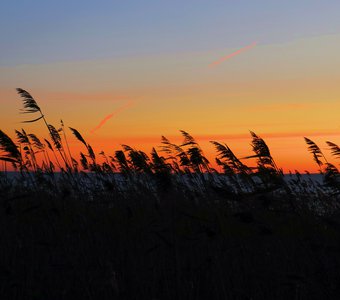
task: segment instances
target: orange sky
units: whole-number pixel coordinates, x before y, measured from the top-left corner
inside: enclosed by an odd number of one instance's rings
[[[205,51],[133,56],[117,58],[7,66],[0,67],[1,129],[12,136],[15,129],[23,128],[38,135],[47,135],[43,123],[25,124],[19,123],[32,116],[18,114],[22,104],[15,90],[16,86],[28,90],[36,99],[49,121],[57,127],[61,117],[67,126],[77,128],[90,143],[97,152],[102,150],[113,153],[123,143],[149,152],[153,146],[160,145],[160,138],[162,134],[181,143],[179,129],[185,130],[198,139],[209,158],[213,157],[214,151],[208,140],[224,141],[240,157],[251,154],[249,130],[254,131],[267,142],[278,165],[285,170],[317,170],[304,142],[303,135],[311,138],[331,157],[324,141],[329,140],[340,145],[338,113],[340,109],[340,61],[338,57],[340,50],[340,35],[324,35],[277,44],[259,44],[235,56],[212,68],[206,67],[211,63],[240,49],[243,45],[237,45],[233,48]],[[90,133],[104,118],[119,110],[94,133]],[[82,145],[73,140],[72,144],[73,152],[78,152]],[[122,109],[129,101],[135,104]]]

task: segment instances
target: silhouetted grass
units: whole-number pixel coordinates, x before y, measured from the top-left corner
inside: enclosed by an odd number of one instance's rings
[[[322,183],[298,172],[288,176],[277,166],[264,140],[251,131],[253,155],[239,159],[226,144],[212,140],[217,152],[216,162],[222,171],[215,170],[194,138],[188,132],[182,131],[183,141],[179,146],[162,136],[160,147],[152,149],[150,155],[126,145],[111,154],[101,152],[96,154],[78,130],[70,127],[70,131],[84,146],[85,151],[77,158],[72,156],[67,141],[67,132],[62,121],[60,129],[48,123],[36,101],[27,91],[17,89],[24,102],[23,112],[39,115],[28,122],[44,121],[51,139],[42,141],[37,135],[16,129],[16,142],[0,130],[0,159],[5,163],[0,177],[0,299],[338,299],[340,274],[339,172],[336,167],[327,161],[325,156],[314,142],[306,138],[307,146],[320,170]],[[339,158],[339,150],[336,144],[327,142],[333,156]],[[244,163],[250,159],[256,159],[256,167],[249,167]],[[16,171],[15,175],[8,171],[9,163]]]

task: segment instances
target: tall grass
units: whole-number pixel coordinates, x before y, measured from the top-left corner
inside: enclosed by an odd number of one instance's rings
[[[306,137],[307,148],[320,170],[321,182],[315,181],[311,175],[292,174],[285,176],[275,161],[266,142],[254,132],[250,132],[253,155],[239,157],[223,142],[211,141],[216,150],[216,163],[221,171],[215,169],[194,137],[184,130],[179,131],[184,141],[177,145],[163,136],[158,147],[154,147],[149,154],[125,144],[111,153],[95,153],[92,147],[78,130],[61,122],[60,127],[49,124],[36,100],[26,91],[18,89],[24,105],[23,112],[38,115],[26,122],[42,122],[50,136],[46,140],[23,129],[15,131],[16,141],[0,130],[0,159],[3,163],[0,177],[0,299],[247,299],[338,299],[340,225],[337,215],[331,216],[339,211],[339,172],[315,143]],[[66,139],[70,133],[84,146],[79,155],[70,149]],[[327,141],[330,152],[336,159],[340,159],[340,151],[338,145]],[[8,170],[10,165],[17,171],[14,177]],[[255,167],[245,164],[250,160],[255,160]]]
[[[71,152],[67,139],[67,130],[62,120],[59,128],[48,123],[46,117],[37,102],[30,93],[22,89],[17,90],[23,101],[22,113],[37,115],[33,118],[22,123],[43,122],[49,134],[49,139],[41,139],[33,133],[28,133],[23,129],[14,131],[17,138],[15,142],[5,133],[0,130],[0,158],[4,163],[3,172],[11,164],[14,169],[20,172],[20,178],[11,179],[11,184],[7,186],[8,193],[15,193],[24,187],[25,191],[34,190],[43,190],[53,195],[67,192],[77,197],[90,197],[94,194],[102,194],[104,199],[112,199],[118,196],[123,197],[134,192],[142,190],[156,198],[170,189],[185,191],[187,198],[210,195],[224,195],[229,198],[238,197],[252,197],[256,195],[284,195],[291,200],[295,196],[294,208],[302,204],[295,199],[304,198],[308,194],[311,198],[337,197],[340,188],[338,168],[328,162],[325,155],[313,141],[305,137],[306,144],[323,177],[324,184],[320,185],[310,180],[302,180],[298,172],[287,181],[271,154],[266,142],[254,132],[250,132],[253,155],[240,158],[235,155],[228,145],[217,141],[211,141],[217,152],[215,160],[221,171],[216,170],[205,156],[203,150],[193,136],[183,130],[179,131],[183,138],[183,142],[177,145],[162,135],[160,146],[153,148],[150,154],[126,145],[110,154],[102,152],[96,154],[91,146],[77,129],[69,127],[70,132],[85,148],[78,156]],[[338,160],[340,151],[337,145],[328,141],[327,143],[333,156]],[[247,166],[245,162],[251,159],[256,162],[256,167]]]

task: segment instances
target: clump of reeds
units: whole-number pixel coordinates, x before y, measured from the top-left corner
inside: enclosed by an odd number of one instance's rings
[[[15,130],[15,139],[0,130],[0,215],[1,219],[0,234],[0,299],[9,299],[181,299],[337,299],[339,248],[339,228],[338,216],[329,216],[339,209],[339,171],[314,142],[306,138],[308,149],[319,168],[323,182],[316,182],[309,173],[303,175],[296,171],[287,177],[277,165],[266,142],[254,132],[250,132],[252,156],[238,157],[226,143],[211,140],[216,150],[216,169],[208,160],[198,142],[188,132],[181,130],[182,143],[177,144],[162,135],[159,147],[153,147],[150,154],[127,145],[123,145],[111,153],[96,152],[77,129],[65,126],[62,120],[58,126],[50,125],[36,100],[26,91],[18,89],[24,105],[22,112],[37,116],[24,122],[44,122],[49,138],[43,139],[25,129]],[[84,146],[80,154],[75,154],[69,146],[67,139],[69,132]],[[340,148],[332,142],[326,142],[335,159],[340,159]],[[14,175],[8,171],[13,169],[17,171]]]
[[[339,172],[335,165],[330,163],[317,145],[309,139],[305,138],[308,148],[324,177],[325,186],[319,186],[315,183],[303,181],[297,171],[296,178],[287,183],[284,177],[282,169],[277,166],[268,146],[264,140],[254,132],[250,132],[253,155],[238,158],[227,144],[216,141],[210,141],[215,146],[217,153],[215,161],[220,171],[213,167],[205,156],[204,152],[194,137],[184,130],[179,131],[183,138],[183,142],[177,145],[164,136],[161,137],[161,146],[153,148],[150,154],[126,145],[110,154],[106,154],[102,150],[98,155],[77,129],[69,127],[71,132],[79,142],[83,144],[85,151],[81,151],[78,158],[72,154],[67,138],[67,131],[62,120],[59,128],[49,123],[41,108],[31,94],[21,88],[17,90],[23,101],[22,114],[35,114],[33,118],[22,123],[29,123],[42,121],[46,128],[49,135],[49,139],[41,139],[33,133],[27,133],[25,129],[15,130],[16,142],[0,129],[0,159],[3,163],[3,171],[8,169],[7,164],[11,164],[14,169],[20,172],[22,178],[14,184],[26,181],[25,188],[35,190],[44,189],[53,194],[63,194],[66,190],[70,193],[91,198],[93,194],[102,194],[108,199],[115,197],[126,197],[127,194],[142,190],[156,198],[170,187],[174,190],[182,190],[191,198],[196,198],[198,194],[206,196],[214,195],[218,196],[223,195],[228,198],[258,195],[286,195],[291,200],[292,195],[302,194],[317,195],[336,193],[340,188]],[[332,142],[327,142],[332,154],[335,158],[340,158],[340,148]],[[245,160],[252,160],[257,166],[249,166],[245,164]]]

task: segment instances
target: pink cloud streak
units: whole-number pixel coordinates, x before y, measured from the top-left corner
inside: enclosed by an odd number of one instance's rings
[[[208,66],[210,67],[214,67],[231,58],[245,51],[249,50],[253,48],[257,45],[257,42],[253,42],[253,43],[238,50],[228,55],[223,57],[216,61],[215,61]]]
[[[125,104],[118,108],[110,114],[105,117],[105,118],[101,120],[97,126],[91,130],[91,133],[93,133],[98,130],[109,120],[114,116],[123,111],[129,108],[134,105],[134,102],[130,100]]]

